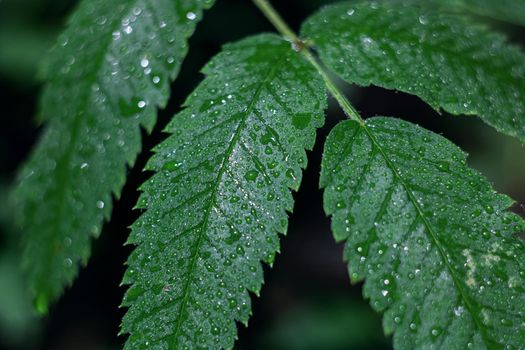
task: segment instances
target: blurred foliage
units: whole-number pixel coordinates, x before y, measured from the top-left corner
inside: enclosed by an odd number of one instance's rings
[[[54,1],[44,0],[2,0],[0,4],[0,77],[18,85],[29,85],[35,83],[37,68],[40,60],[46,52],[63,26],[65,14],[70,11],[76,0],[58,0]]]
[[[258,349],[293,350],[311,350],[322,349],[326,350],[355,349],[368,349],[385,348],[389,346],[389,340],[385,337],[381,337],[382,333],[380,316],[364,303],[349,299],[347,295],[332,295],[328,293],[321,298],[312,298],[305,300],[300,304],[283,311],[277,318],[270,329],[262,333]]]
[[[24,85],[33,83],[36,79],[36,72],[39,61],[46,52],[56,35],[56,32],[47,28],[36,31],[25,26],[20,26],[18,24],[1,21],[0,24],[0,71],[3,76],[13,82],[19,84]]]
[[[18,258],[15,232],[11,226],[10,216],[11,217],[7,199],[7,186],[5,181],[0,179],[0,202],[2,205],[0,208],[0,240],[2,243],[0,250],[0,336],[9,344],[14,345],[23,341],[26,344],[31,342],[38,330],[38,326],[35,313],[21,275]]]

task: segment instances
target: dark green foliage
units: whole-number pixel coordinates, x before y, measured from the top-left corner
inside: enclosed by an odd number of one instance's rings
[[[426,11],[424,7],[410,6],[387,2],[381,3],[343,3],[328,7],[311,17],[303,26],[303,35],[312,40],[318,49],[323,62],[348,82],[366,86],[372,84],[417,95],[437,110],[441,109],[453,114],[477,115],[497,130],[516,137],[523,143],[525,139],[525,56],[520,49],[506,43],[503,37],[462,17],[438,12]]]
[[[42,71],[49,81],[42,95],[40,118],[47,123],[40,140],[31,157],[20,173],[20,182],[12,196],[18,206],[19,222],[25,234],[24,265],[29,277],[30,287],[36,296],[36,307],[44,313],[49,305],[76,276],[80,263],[86,264],[90,250],[90,238],[99,234],[104,219],[110,217],[112,205],[112,194],[118,197],[126,179],[126,167],[133,164],[137,154],[141,150],[140,127],[151,130],[156,120],[156,108],[166,105],[169,94],[169,84],[178,72],[181,62],[187,51],[187,39],[204,9],[213,3],[209,0],[187,0],[174,2],[170,0],[112,0],[83,1],[71,19],[68,28],[59,38]]]
[[[130,307],[122,325],[122,331],[131,334],[125,348],[133,349],[148,345],[154,348],[187,349],[210,349],[231,348],[236,337],[236,320],[247,324],[250,313],[250,298],[248,292],[259,293],[263,281],[261,261],[271,264],[279,247],[278,233],[287,233],[287,212],[293,210],[293,199],[289,189],[298,190],[301,179],[301,170],[307,163],[305,150],[313,147],[316,129],[323,124],[326,99],[323,82],[308,62],[291,49],[290,43],[274,35],[259,35],[228,46],[204,68],[205,79],[185,103],[185,109],[174,118],[166,130],[172,135],[155,149],[155,155],[149,162],[146,168],[157,173],[143,185],[138,207],[147,210],[134,225],[129,242],[138,245],[130,257],[124,283],[132,285],[125,296],[124,305]]]
[[[319,127],[323,126],[327,89],[351,119],[334,128],[326,143],[321,176],[326,214],[331,215],[335,239],[345,242],[345,259],[353,282],[364,281],[364,293],[375,310],[384,312],[384,328],[399,349],[522,348],[525,343],[525,244],[514,235],[525,227],[522,218],[508,211],[513,201],[495,192],[484,177],[466,165],[466,155],[445,138],[399,119],[378,117],[364,121],[331,80],[331,72],[352,84],[379,86],[417,95],[434,108],[454,114],[476,115],[496,129],[525,142],[525,54],[501,36],[460,13],[467,12],[525,24],[522,2],[457,0],[438,2],[405,1],[351,2],[330,6],[313,15],[303,26],[304,42],[295,35],[265,0],[253,0],[285,38],[266,33],[229,44],[202,69],[205,77],[166,128],[167,138],[157,146],[145,169],[154,175],[142,185],[137,209],[141,211],[127,243],[134,246],[122,284],[129,286],[122,305],[128,308],[120,332],[128,336],[125,349],[231,349],[237,336],[236,322],[247,324],[251,311],[250,293],[259,294],[263,281],[262,262],[272,265],[279,248],[279,234],[285,234],[294,203],[291,190],[297,190]],[[112,195],[118,198],[126,179],[126,171],[141,150],[141,127],[150,133],[155,124],[157,108],[166,106],[172,83],[188,50],[187,40],[212,0],[83,0],[43,66],[42,75],[47,81],[41,101],[40,120],[46,123],[40,141],[20,173],[18,186],[11,193],[24,239],[23,262],[38,311],[45,312],[89,258],[91,237],[99,235],[103,221],[111,215]]]
[[[409,123],[392,118],[375,117],[362,124],[346,120],[332,130],[326,144],[322,167],[321,186],[325,188],[324,205],[326,213],[333,216],[332,229],[338,241],[346,240],[344,257],[349,265],[349,272],[353,283],[365,279],[364,292],[374,309],[385,312],[384,327],[387,334],[394,332],[394,347],[401,349],[443,348],[447,349],[520,348],[525,341],[525,244],[512,234],[525,228],[524,220],[506,210],[514,203],[507,196],[497,194],[479,173],[467,167],[465,154],[445,138]]]

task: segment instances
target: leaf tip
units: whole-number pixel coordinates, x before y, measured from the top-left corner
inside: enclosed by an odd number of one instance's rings
[[[47,314],[48,313],[49,305],[49,299],[47,294],[43,292],[39,292],[36,296],[34,300],[34,307],[36,311],[39,316],[43,316]]]

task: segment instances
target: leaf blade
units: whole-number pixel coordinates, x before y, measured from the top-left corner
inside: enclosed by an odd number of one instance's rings
[[[235,320],[247,323],[250,310],[249,290],[258,294],[262,283],[261,261],[272,263],[279,246],[277,233],[285,234],[287,227],[287,211],[293,210],[293,201],[289,188],[297,190],[306,161],[305,149],[312,149],[315,138],[315,129],[322,125],[326,98],[322,80],[303,58],[292,50],[289,43],[273,35],[260,35],[229,45],[204,68],[205,78],[185,103],[186,108],[173,119],[167,129],[171,136],[158,147],[147,168],[157,173],[143,185],[138,207],[146,210],[133,227],[129,242],[138,246],[128,260],[128,268],[123,283],[131,285],[122,304],[130,308],[123,321],[122,332],[131,334],[125,348],[134,348],[145,342],[160,348],[231,348],[236,337]]]
[[[99,234],[104,220],[110,218],[112,194],[119,198],[126,176],[126,167],[132,165],[141,147],[140,127],[151,131],[156,121],[156,107],[165,107],[169,94],[169,82],[175,78],[187,50],[186,42],[203,10],[211,6],[213,1],[183,1],[176,4],[167,0],[119,0],[110,2],[102,1],[83,1],[70,19],[68,26],[42,67],[42,75],[49,80],[42,95],[40,117],[47,125],[34,151],[20,172],[20,181],[11,195],[18,209],[18,221],[25,232],[23,261],[37,308],[42,313],[46,312],[49,303],[57,299],[65,286],[71,284],[79,269],[79,264],[86,264],[90,251],[90,239]],[[192,12],[191,19],[186,16]]]
[[[426,348],[431,347],[454,348],[496,348],[523,344],[525,283],[524,243],[512,234],[525,228],[523,220],[506,210],[513,203],[508,197],[496,194],[482,176],[466,166],[464,153],[444,138],[409,123],[390,118],[377,117],[368,120],[363,128],[353,121],[345,121],[334,128],[327,141],[322,165],[321,184],[324,189],[324,204],[326,213],[332,216],[332,228],[336,241],[346,240],[344,256],[349,265],[349,272],[354,283],[365,279],[364,293],[376,310],[385,312],[383,325],[387,334],[394,333],[395,348]]]
[[[525,140],[525,56],[520,49],[507,43],[503,37],[462,17],[441,13],[426,12],[424,7],[391,3],[343,3],[328,7],[313,16],[303,24],[302,34],[313,41],[319,51],[321,60],[345,81],[363,86],[375,85],[416,95],[436,109],[455,114],[476,115],[499,131],[518,138],[523,144]]]

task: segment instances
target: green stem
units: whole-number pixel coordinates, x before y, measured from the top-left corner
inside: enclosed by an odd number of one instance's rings
[[[358,112],[351,104],[344,94],[339,90],[334,82],[330,77],[323,67],[319,64],[314,56],[307,50],[303,50],[302,53],[306,58],[317,70],[322,77],[324,81],[327,88],[343,110],[346,115],[351,119],[360,123],[360,124],[364,124],[364,121]]]
[[[252,0],[255,4],[261,11],[265,16],[284,37],[289,40],[293,42],[302,42],[299,38],[294,32],[287,24],[282,18],[279,14],[267,0]]]
[[[317,60],[308,49],[304,43],[292,29],[287,24],[273,7],[267,0],[252,0],[270,22],[272,23],[279,33],[294,44],[294,49],[297,48],[322,77],[327,88],[343,110],[346,115],[351,119],[360,123],[364,125],[364,121],[360,115],[344,95],[338,88],[325,69],[321,66]]]

